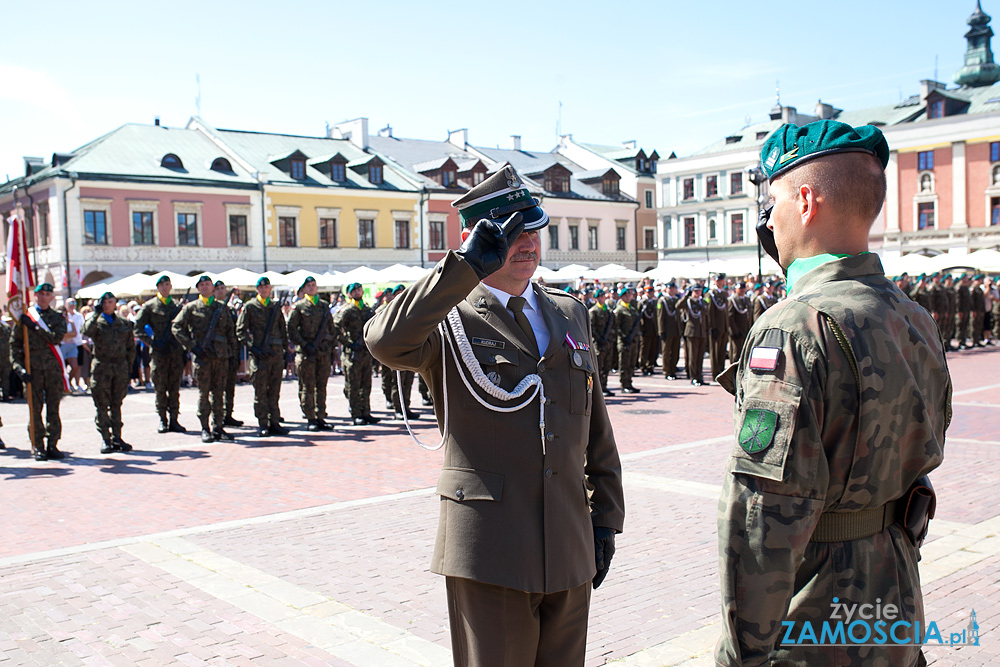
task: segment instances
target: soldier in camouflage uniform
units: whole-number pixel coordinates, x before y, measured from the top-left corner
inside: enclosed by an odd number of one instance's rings
[[[763,145],[762,162],[771,179],[770,231],[760,233],[762,244],[788,273],[789,298],[766,312],[753,326],[739,363],[726,371],[721,384],[735,395],[736,443],[729,460],[718,515],[723,626],[715,657],[717,666],[776,664],[814,667],[875,666],[910,667],[925,663],[909,629],[910,642],[830,647],[838,639],[820,639],[824,621],[834,630],[843,615],[830,617],[834,598],[847,605],[894,605],[897,619],[925,627],[917,561],[919,557],[911,523],[901,517],[913,483],[941,464],[945,430],[950,420],[951,383],[938,331],[930,315],[886,279],[878,255],[867,252],[869,230],[883,203],[889,147],[875,126],[857,128],[827,120],[800,127],[785,124]],[[810,625],[814,640],[796,643]]]
[[[34,439],[31,444],[33,456],[36,461],[65,458],[57,446],[62,430],[59,408],[60,401],[65,389],[65,369],[60,356],[57,352],[67,330],[66,321],[60,312],[50,307],[53,299],[53,286],[49,283],[41,283],[35,287],[34,294],[35,304],[29,308],[31,314],[23,313],[19,323],[15,323],[10,340],[10,360],[14,371],[25,384],[25,392],[30,391],[32,396],[32,411],[29,423],[29,434],[34,423]],[[32,373],[27,372],[24,353],[24,333],[26,327]],[[42,423],[42,410],[44,404],[47,419]],[[44,441],[47,437],[47,447]]]
[[[597,354],[599,377],[604,397],[614,396],[613,392],[608,388],[608,376],[615,364],[617,356],[617,334],[614,310],[607,305],[607,295],[605,291],[599,288],[595,292],[596,303],[589,310],[594,349]]]
[[[244,422],[233,417],[236,380],[240,362],[241,343],[237,342],[230,350],[230,354],[227,361],[224,397],[224,426],[238,427],[243,426]],[[214,285],[214,297],[226,307],[226,313],[229,317],[235,330],[240,310],[230,305],[229,292],[223,281],[217,280]],[[233,296],[239,298],[239,292],[234,287]]]
[[[667,292],[660,297],[657,304],[657,327],[662,349],[663,367],[665,378],[671,381],[676,380],[680,348],[681,332],[677,306],[679,299],[677,287],[675,281],[667,284]]]
[[[110,292],[105,292],[101,298],[97,310],[90,315],[81,333],[92,340],[91,393],[96,409],[95,423],[104,443],[100,452],[105,455],[116,451],[127,452],[133,448],[121,438],[122,424],[121,405],[128,391],[129,372],[136,355],[136,348],[134,341],[133,324],[117,314],[117,298]]]
[[[942,284],[942,289],[944,296],[945,307],[944,338],[946,348],[953,350],[957,349],[952,343],[956,337],[957,292],[953,275],[950,274],[944,277]]]
[[[636,307],[632,303],[635,293],[634,287],[629,283],[623,287],[619,294],[620,299],[614,311],[617,334],[617,355],[619,379],[622,393],[639,393],[640,389],[634,388],[632,380],[638,359],[640,338],[639,328],[641,317]]]
[[[336,313],[335,324],[338,340],[343,346],[342,364],[345,378],[344,392],[349,402],[352,420],[355,426],[374,424],[379,421],[370,414],[371,379],[373,359],[364,341],[364,324],[374,316],[374,311],[362,302],[363,288],[360,283],[353,283],[345,288],[349,298],[346,304]]]
[[[12,331],[5,321],[0,320],[0,400],[7,402],[12,400],[10,382],[10,376],[12,369],[10,359],[10,338]],[[0,448],[2,448],[2,443],[0,443]]]
[[[703,386],[703,369],[707,335],[706,318],[705,313],[708,306],[702,296],[704,286],[700,283],[696,283],[688,288],[678,301],[677,306],[683,326],[684,349],[686,374],[693,386]]]
[[[279,400],[282,376],[285,365],[284,357],[288,342],[286,323],[279,304],[271,300],[272,285],[267,277],[261,277],[256,284],[257,295],[244,304],[237,321],[236,332],[239,343],[249,349],[248,368],[251,383],[254,389],[254,409],[258,424],[257,436],[284,435],[289,431],[280,425]]]
[[[307,420],[309,431],[324,431],[332,429],[325,421],[327,386],[332,364],[332,349],[336,341],[336,333],[330,311],[330,304],[318,297],[318,285],[312,276],[306,278],[299,290],[305,296],[295,303],[287,323],[289,341],[296,346],[296,368],[301,409]]]
[[[151,349],[151,373],[156,395],[155,402],[160,421],[158,432],[186,432],[185,428],[178,421],[180,406],[179,393],[185,361],[184,350],[174,337],[171,329],[172,321],[180,311],[182,305],[170,296],[172,286],[169,276],[163,275],[156,282],[157,294],[143,305],[135,322],[135,335]]]
[[[172,322],[171,332],[185,350],[192,352],[194,357],[194,372],[199,394],[198,416],[202,427],[202,441],[208,443],[216,441],[232,441],[233,437],[224,430],[224,391],[230,351],[236,347],[235,329],[226,306],[214,297],[214,284],[206,274],[195,283],[200,296],[184,306]]]
[[[649,376],[654,374],[660,346],[656,319],[657,299],[654,294],[652,286],[647,286],[638,305],[640,316],[640,347],[638,364],[641,368],[643,375]]]
[[[970,336],[970,325],[972,305],[970,286],[971,282],[968,274],[963,274],[955,291],[956,295],[956,309],[955,326],[956,330],[955,335],[959,342],[959,349],[966,349],[967,345],[967,341]]]

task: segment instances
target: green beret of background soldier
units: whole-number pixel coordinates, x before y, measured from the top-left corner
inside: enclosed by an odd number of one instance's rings
[[[213,281],[206,275],[202,275],[196,282],[199,297],[183,306],[173,321],[171,330],[178,342],[194,356],[195,376],[199,394],[198,416],[202,427],[202,441],[207,443],[215,441],[232,441],[233,437],[223,429],[225,415],[224,395],[230,352],[236,345],[235,328],[225,305],[215,298]]]
[[[923,663],[919,643],[836,647],[786,641],[800,636],[807,621],[816,632],[830,619],[833,597],[843,605],[894,605],[902,621],[924,623],[917,554],[934,500],[926,475],[940,464],[950,414],[951,383],[938,330],[929,313],[902,293],[884,274],[878,255],[868,252],[869,231],[885,200],[888,146],[880,130],[825,120],[800,127],[785,124],[763,144],[761,164],[770,181],[770,203],[757,228],[763,246],[787,274],[788,298],[765,311],[754,324],[739,359],[719,380],[735,396],[736,442],[728,461],[718,521],[724,632],[715,652],[717,665],[793,664],[814,667],[881,664],[905,667]]]
[[[304,296],[294,304],[287,323],[288,338],[296,347],[295,359],[300,403],[302,411],[307,420],[309,431],[326,431],[332,428],[325,420],[327,383],[331,371],[332,351],[337,338],[330,311],[330,304],[318,297],[318,285],[312,276],[305,279],[298,291]]]
[[[285,353],[288,343],[288,338],[285,320],[281,311],[281,304],[271,299],[272,285],[267,277],[261,277],[256,284],[256,296],[245,302],[237,320],[236,331],[239,343],[249,349],[248,365],[250,381],[254,389],[254,410],[258,423],[257,436],[284,435],[289,431],[280,425],[279,400],[282,376],[285,366]]]
[[[174,336],[171,329],[172,323],[183,305],[171,297],[172,284],[169,276],[163,275],[156,282],[156,295],[145,302],[135,321],[135,335],[151,349],[151,377],[156,394],[155,405],[160,419],[158,433],[187,431],[178,421],[180,409],[180,387],[185,361],[184,349]]]
[[[61,435],[62,427],[59,411],[59,404],[65,388],[64,367],[58,349],[67,330],[66,321],[60,312],[50,307],[54,297],[52,283],[41,283],[34,288],[34,303],[20,318],[20,323],[14,325],[10,343],[10,358],[14,371],[26,385],[26,390],[31,392],[31,417],[28,428],[30,437],[33,423],[32,455],[36,461],[65,458],[57,445]],[[27,371],[24,352],[25,331],[27,336],[32,372]],[[44,404],[46,417],[43,428],[42,416]]]
[[[101,454],[130,451],[133,447],[122,440],[122,403],[128,391],[129,373],[136,354],[134,340],[133,323],[117,314],[117,298],[110,292],[105,292],[99,300],[98,309],[93,312],[85,323],[82,333],[92,340],[91,393],[96,409],[95,423],[103,442]]]

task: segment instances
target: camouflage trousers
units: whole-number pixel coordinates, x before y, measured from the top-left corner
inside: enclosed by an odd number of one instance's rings
[[[370,396],[372,384],[373,359],[367,349],[353,351],[345,348],[342,360],[342,365],[345,378],[344,393],[349,403],[352,418],[364,417],[370,414]]]
[[[955,319],[955,333],[954,337],[958,338],[960,344],[964,344],[970,333],[969,329],[970,313],[966,312],[962,312],[957,315]]]
[[[396,371],[383,366],[383,373],[390,377],[390,399],[393,405],[395,412],[402,412],[404,408],[408,409],[410,405],[412,388],[415,374],[413,371],[399,371],[402,378],[402,387],[400,388]]]
[[[684,341],[685,364],[687,379],[703,381],[703,368],[706,345],[706,337],[689,337],[685,336]]]
[[[226,418],[231,418],[233,412],[236,380],[239,363],[239,355],[237,349],[226,361],[226,375],[224,395],[224,414]]]
[[[978,344],[984,339],[984,327],[985,311],[972,313],[970,325],[970,334],[969,336],[972,340],[973,344]]]
[[[631,388],[633,375],[638,361],[639,349],[639,341],[635,339],[629,343],[620,340],[618,343],[618,370],[621,388]]]
[[[300,353],[296,355],[296,370],[299,383],[298,387],[301,409],[307,420],[323,420],[327,415],[326,408],[327,386],[331,370],[331,355],[327,353],[320,353],[308,358]]]
[[[427,401],[432,401],[428,386],[423,378],[420,374],[417,374],[418,386],[418,391],[423,399]]]
[[[180,387],[185,361],[183,352],[175,349],[167,354],[161,355],[154,352],[151,356],[151,378],[154,385],[156,395],[155,402],[157,413],[164,418],[169,412],[170,417],[175,420],[178,416],[180,403],[179,398]]]
[[[30,389],[32,398],[31,413],[32,417],[28,425],[29,438],[31,431],[31,422],[36,425],[32,449],[42,451],[46,449],[44,440],[47,436],[49,444],[53,445],[60,439],[62,428],[59,410],[59,404],[64,392],[63,373],[54,357],[51,362],[47,361],[40,363],[36,362],[32,367]],[[41,421],[43,405],[45,409],[45,422]],[[51,352],[45,351],[43,353],[51,356]]]
[[[719,375],[725,370],[728,339],[729,339],[728,332],[720,329],[715,334],[709,333],[708,342],[708,346],[711,370],[711,378],[713,379]]]
[[[608,376],[615,365],[617,360],[617,350],[613,342],[609,342],[602,346],[598,346],[597,353],[598,355],[599,377],[602,388],[607,388]]]
[[[95,424],[104,441],[109,442],[112,436],[120,437],[122,429],[122,416],[121,407],[128,390],[130,368],[126,359],[102,361],[94,359],[91,365],[91,393],[96,409]]]
[[[677,377],[677,367],[679,359],[680,345],[680,336],[672,336],[664,338],[661,342],[663,362],[663,368],[665,376]]]
[[[278,404],[282,377],[285,365],[283,353],[258,358],[251,355],[248,359],[248,366],[250,382],[254,389],[254,410],[259,426],[265,428],[279,425],[280,417]]]
[[[0,355],[0,383],[0,394],[5,398],[10,397],[10,376],[12,371],[12,367],[9,361],[9,356],[4,358]]]
[[[228,358],[203,357],[194,361],[194,373],[199,393],[199,402],[197,412],[203,430],[209,430],[210,420],[213,428],[218,429],[223,427],[225,414],[224,409],[224,396]]]

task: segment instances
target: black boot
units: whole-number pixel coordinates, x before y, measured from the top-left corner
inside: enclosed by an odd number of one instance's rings
[[[110,454],[116,452],[116,447],[112,442],[110,438],[104,440],[103,444],[100,450],[100,454]]]
[[[257,437],[265,438],[266,437],[270,437],[271,433],[267,425],[260,422],[256,433]]]
[[[289,430],[279,424],[279,422],[275,421],[270,424],[268,429],[272,435],[289,435]]]
[[[202,422],[201,439],[203,443],[211,443],[215,441],[213,434],[207,422]]]
[[[242,427],[245,423],[241,420],[234,419],[231,415],[225,418],[223,424],[225,426],[238,427]]]
[[[317,420],[309,419],[307,423],[307,430],[311,432],[315,432],[320,430]]]
[[[212,433],[215,441],[221,441],[230,442],[234,441],[234,437],[226,432],[220,427],[217,427]]]
[[[49,459],[57,460],[61,460],[65,457],[63,453],[57,449],[57,441],[50,439],[46,450],[46,454]]]
[[[170,423],[165,413],[160,413],[160,422],[157,431],[158,433],[162,434],[170,431]]]
[[[45,449],[41,447],[37,448],[32,447],[32,454],[35,461],[41,461],[39,462],[47,461],[48,459]]]
[[[174,432],[181,433],[186,432],[186,428],[179,424],[177,417],[177,415],[171,415],[168,427],[170,432]],[[204,427],[203,425],[203,430],[208,430]]]
[[[116,435],[112,437],[112,442],[115,448],[119,451],[124,452],[128,452],[133,450],[132,445],[123,441],[120,435]]]

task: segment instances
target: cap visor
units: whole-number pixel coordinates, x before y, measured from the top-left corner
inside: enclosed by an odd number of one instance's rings
[[[549,222],[549,218],[546,212],[540,207],[536,205],[527,209],[523,209],[519,211],[522,215],[522,219],[524,224],[524,231],[535,231],[547,226]]]

